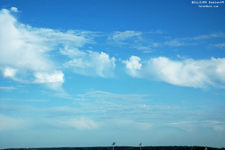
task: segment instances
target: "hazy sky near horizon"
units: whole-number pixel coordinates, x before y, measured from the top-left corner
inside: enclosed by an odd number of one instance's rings
[[[137,146],[141,141],[144,146],[200,146],[225,147],[225,17],[225,4],[211,4],[211,8],[202,7],[190,0],[51,0],[0,0],[0,148],[37,147],[66,147],[89,146],[111,146],[112,142],[116,142],[116,146]]]

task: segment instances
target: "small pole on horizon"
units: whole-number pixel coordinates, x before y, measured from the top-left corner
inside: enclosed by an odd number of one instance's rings
[[[139,146],[140,146],[140,150],[141,150],[142,143],[140,143]]]
[[[113,142],[112,144],[113,146],[113,150],[114,150],[114,145],[117,143]]]

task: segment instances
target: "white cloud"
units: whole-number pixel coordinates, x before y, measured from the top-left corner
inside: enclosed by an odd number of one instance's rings
[[[225,48],[225,43],[217,43],[219,44],[210,45],[210,47],[214,47],[219,48],[224,50]]]
[[[58,30],[47,29],[43,28],[34,28],[30,26],[19,23],[10,13],[11,12],[5,9],[0,11],[0,65],[3,71],[4,77],[8,77],[16,81],[23,82],[26,80],[18,79],[19,74],[23,73],[23,77],[26,78],[26,74],[33,71],[36,79],[34,83],[46,82],[50,83],[46,75],[56,69],[55,63],[53,61],[47,54],[51,51],[59,49],[61,54],[66,55],[73,59],[63,65],[66,67],[72,67],[75,73],[86,75],[92,75],[104,77],[109,77],[113,76],[112,70],[115,68],[115,63],[116,59],[114,57],[110,58],[109,55],[103,52],[100,53],[91,51],[80,51],[78,48],[83,46],[87,43],[92,43],[93,36],[96,36],[96,33],[84,31],[72,31],[62,32]],[[7,68],[12,68],[17,71],[10,70]],[[16,11],[16,9],[12,7],[12,11]],[[65,49],[58,48],[63,46]],[[18,75],[17,79],[14,75]],[[41,74],[43,78],[41,80]]]
[[[39,72],[35,73],[36,81],[35,79],[34,83],[47,83],[51,82],[50,83],[54,82],[58,82],[63,83],[64,81],[63,76],[65,75],[60,71],[54,71],[54,72],[50,74],[50,73],[43,72]]]
[[[15,75],[17,71],[16,69],[9,68],[5,68],[3,71],[3,76],[7,78],[15,78]]]
[[[149,53],[152,52],[153,49],[152,48],[160,47],[164,44],[163,43],[155,42],[151,39],[150,39],[145,35],[152,34],[164,34],[164,32],[160,30],[155,31],[151,32],[144,32],[128,30],[123,32],[117,31],[113,33],[113,34],[108,37],[110,43],[114,45],[120,46],[127,46],[133,49],[133,48],[138,50],[142,50],[144,54],[145,53]]]
[[[60,53],[64,55],[66,55],[71,58],[78,57],[83,57],[87,56],[87,53],[86,53],[82,51],[77,48],[73,47],[75,48],[71,48],[65,47],[64,49],[60,49]]]
[[[37,78],[34,83],[46,82],[50,82],[49,77],[47,80],[47,74],[54,71],[57,67],[52,59],[48,54],[50,51],[57,50],[59,46],[72,47],[81,47],[88,43],[92,43],[92,38],[90,32],[80,31],[72,31],[62,32],[58,30],[47,29],[43,28],[34,28],[28,25],[23,24],[18,22],[16,18],[11,15],[9,10],[3,8],[0,12],[0,68],[4,77],[9,78],[18,82],[23,82],[30,83],[33,81],[29,81],[31,78],[27,76],[34,73]],[[104,63],[107,61],[104,57],[106,55],[101,54],[99,59]],[[16,12],[18,11],[16,7],[12,7],[10,12]],[[62,83],[63,78],[60,78],[60,82],[56,83]],[[101,74],[101,70],[101,69],[97,71]],[[67,54],[70,55],[78,55],[74,53],[75,54]],[[42,72],[42,80],[41,77],[40,72]],[[82,53],[79,50],[78,53]],[[104,66],[103,64],[100,68]],[[55,78],[51,80],[55,80]],[[69,51],[66,52],[69,53]]]
[[[164,42],[165,45],[172,46],[176,47],[181,46],[187,45],[187,43],[182,42],[178,40],[170,40],[172,41],[168,41]]]
[[[195,121],[185,122],[181,122],[167,123],[167,125],[168,125],[180,128],[187,131],[193,131],[199,128],[201,128],[205,127],[210,128],[218,132],[220,132],[225,131],[225,122],[218,121],[214,120],[208,120],[204,121]]]
[[[0,87],[0,90],[7,90],[8,91],[9,90],[13,90],[17,88],[11,87]]]
[[[63,91],[61,87],[61,86],[64,81],[64,74],[60,71],[55,71],[51,73],[41,72],[36,72],[34,75],[36,79],[32,82],[35,83],[40,84],[44,84],[51,89],[58,91]]]
[[[129,60],[123,61],[122,62],[127,65],[126,66],[127,69],[129,74],[134,77],[139,77],[139,75],[137,71],[137,70],[141,70],[142,64],[138,61],[142,61],[141,60],[139,57],[135,56],[131,56]]]
[[[203,81],[207,81],[207,78],[204,73],[200,71],[201,68],[191,60],[187,60],[182,62],[176,61],[172,61],[167,58],[163,57],[158,57],[160,58],[155,58],[150,61],[149,64],[158,78],[168,83],[176,85],[184,86],[188,86],[201,87],[203,83],[201,82]]]
[[[207,35],[202,35],[194,37],[185,38],[185,39],[196,40],[201,40],[213,38],[225,38],[225,33],[219,32],[214,32],[216,33],[212,33]]]
[[[0,118],[1,122],[0,127],[0,131],[12,130],[17,129],[25,128],[27,124],[27,121],[24,120],[19,118],[14,118],[10,117],[0,114]]]
[[[38,36],[31,33],[27,27],[21,24],[19,24],[13,16],[11,16],[8,10],[2,10],[0,13],[0,50],[1,48],[0,55],[1,59],[0,60],[0,65],[3,66],[7,67],[18,68],[28,70],[44,70],[48,69],[52,66],[51,65],[50,61],[46,58],[45,58],[44,54],[39,51],[43,49],[44,49],[45,46],[39,42],[38,41],[38,40],[42,40]]]
[[[128,129],[136,131],[143,131],[151,129],[153,126],[153,124],[148,122],[138,122],[133,120],[121,119],[120,120],[117,118],[109,121],[107,121],[108,126],[109,126],[113,125],[114,127],[115,129],[115,127],[118,128],[118,127],[122,129]]]
[[[225,131],[225,122],[214,120],[208,120],[203,122],[205,123],[203,124],[204,126],[213,128],[215,131],[220,132]]]
[[[118,31],[114,32],[114,33],[111,38],[112,40],[119,41],[126,40],[133,37],[140,37],[142,34],[142,32],[132,31],[128,30],[123,32]]]
[[[179,128],[186,131],[191,132],[195,130],[198,126],[202,126],[201,122],[193,121],[189,121],[191,122],[181,122],[167,123],[167,125]]]
[[[132,47],[138,50],[142,50],[144,54],[145,53],[151,53],[153,51],[151,47],[149,46],[136,45]],[[154,46],[153,45],[153,47],[154,47]]]
[[[100,124],[90,119],[88,119],[83,117],[79,119],[71,119],[61,120],[57,122],[56,123],[60,125],[71,127],[79,129],[79,130],[94,129],[98,128]]]
[[[167,32],[160,29],[156,30],[152,30],[149,32],[146,33],[153,34],[167,34]]]
[[[19,12],[17,8],[15,7],[11,7],[11,11],[14,12]]]
[[[103,77],[112,77],[113,75],[113,69],[114,69],[116,65],[115,64],[116,59],[114,57],[110,58],[109,55],[103,52],[100,53],[91,51],[89,50],[85,52],[77,49],[68,49],[66,48],[65,50],[61,50],[61,52],[62,54],[67,55],[73,59],[65,63],[64,64],[63,66],[67,68],[72,68],[75,73],[86,75],[91,75]]]
[[[122,94],[117,94],[101,91],[93,91],[85,94],[79,95],[82,99],[82,100],[92,98],[100,100],[100,99],[107,100],[115,100],[130,101],[139,101],[144,99],[142,98],[149,96],[149,95],[133,94],[128,95]]]
[[[196,87],[206,87],[204,86],[209,85],[215,86],[217,87],[221,85],[224,86],[225,82],[224,73],[225,75],[225,68],[223,67],[225,64],[225,60],[223,57],[222,59],[218,58],[219,59],[212,58],[208,60],[199,60],[187,59],[180,61],[174,61],[167,59],[169,58],[162,57],[158,57],[160,58],[155,58],[149,61],[148,65],[153,69],[155,76],[159,79],[168,83],[181,86]]]
[[[210,39],[215,38],[225,38],[225,33],[219,32],[215,32],[217,33],[213,33],[206,35],[201,35],[194,37],[178,38],[166,41],[163,43],[164,45],[176,47],[190,45],[197,45],[201,43],[196,43],[197,41]],[[220,44],[209,45],[212,47],[217,47],[223,49],[224,47],[224,43],[218,43]],[[195,41],[194,43],[192,42]]]
[[[148,61],[143,65],[145,66],[140,69],[141,65],[139,62],[140,58],[138,57],[132,61],[131,58],[135,56],[131,56],[130,61],[125,61],[126,67],[129,71],[128,73],[132,76],[135,77],[141,77],[149,79],[153,79],[152,78],[166,82],[173,85],[200,88],[207,87],[205,86],[210,85],[219,88],[225,88],[225,58],[214,58],[202,60],[185,59],[178,61],[170,60],[169,58],[163,57],[153,58]]]
[[[133,47],[139,50],[150,51],[152,49],[150,47],[144,46],[135,46]]]

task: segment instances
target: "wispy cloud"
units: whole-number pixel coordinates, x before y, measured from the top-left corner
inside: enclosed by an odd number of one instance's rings
[[[120,32],[122,31],[117,31],[110,35],[109,34],[108,40],[109,38],[109,43],[114,44],[112,45],[123,46],[128,46],[130,48],[134,49],[141,50],[145,53],[150,53],[152,49],[150,48],[158,46],[158,43],[156,46],[156,43],[152,42],[150,42],[144,38],[144,34],[151,34],[147,32],[145,33],[139,31],[127,30],[128,31]],[[154,33],[150,33],[152,34],[156,34],[154,30]],[[160,32],[159,30],[158,32]]]
[[[197,129],[198,128],[200,127],[198,126],[202,126],[202,124],[200,125],[201,122],[197,121],[190,121],[188,122],[177,122],[169,123],[165,124],[167,125],[179,128],[189,132],[191,132]]]
[[[127,95],[121,94],[117,94],[101,91],[94,91],[84,94],[78,96],[82,98],[82,99],[86,99],[95,98],[106,100],[113,100],[128,101],[139,101],[143,100],[144,97],[148,97],[150,95],[146,95],[142,94],[144,95],[133,94]]]
[[[160,29],[156,30],[152,30],[146,33],[151,34],[169,34],[165,31]]]
[[[216,131],[218,132],[225,131],[225,122],[213,120],[208,120],[204,122],[204,126],[211,127]]]
[[[147,46],[140,45],[136,45],[132,47],[135,48],[135,49],[143,51],[143,53],[152,53],[153,51],[152,47],[153,47],[153,48],[158,46],[156,44],[152,44],[152,46],[148,46],[146,45]],[[156,46],[154,46],[154,45],[155,45]]]
[[[27,128],[26,127],[28,123],[28,121],[24,119],[11,117],[4,115],[0,114],[0,118],[1,122],[0,127],[0,131],[15,130],[23,128]]]
[[[96,91],[77,96],[84,99],[81,101],[75,101],[75,105],[65,106],[59,106],[43,108],[39,108],[27,105],[1,105],[0,118],[4,123],[0,125],[0,131],[11,130],[23,128],[30,128],[42,126],[61,128],[70,128],[80,130],[93,130],[103,128],[110,128],[110,126],[117,126],[122,129],[128,128],[138,130],[136,131],[147,130],[159,126],[169,127],[171,126],[182,129],[186,131],[191,132],[203,127],[212,129],[219,132],[225,130],[225,124],[222,120],[225,118],[221,115],[211,120],[206,120],[206,118],[210,118],[211,114],[215,112],[214,110],[209,111],[206,109],[198,109],[190,111],[183,107],[176,105],[162,105],[144,104],[150,100],[143,100],[150,95],[142,95],[134,94],[128,95],[120,94],[116,94],[100,91]],[[20,118],[14,116],[5,116],[6,112],[9,115],[15,113],[22,117]],[[220,107],[219,109],[222,115],[224,110]],[[35,114],[35,118],[31,117],[31,114]]]
[[[220,32],[216,32],[214,33],[203,35],[201,35],[193,37],[184,38],[184,39],[193,40],[201,40],[215,38],[225,38],[225,33]]]
[[[211,48],[218,48],[224,50],[225,48],[225,43],[220,43],[216,44],[212,44],[208,46]]]
[[[11,90],[15,90],[17,88],[13,87],[0,87],[0,90],[7,90],[7,91]]]
[[[168,40],[168,41],[163,42],[164,45],[174,47],[187,46],[192,45],[196,45],[200,44],[199,42],[205,41],[210,39],[217,38],[225,38],[225,33],[220,32],[216,32],[214,33],[203,35],[202,35],[191,37],[177,38]],[[223,43],[222,42],[220,46],[220,44],[216,45],[213,45],[219,48],[222,48],[223,47]],[[211,43],[210,40],[209,43]]]
[[[142,122],[126,119],[122,120],[114,119],[112,120],[107,122],[107,123],[109,127],[111,123],[111,127],[113,125],[115,129],[115,125],[117,128],[121,128],[122,130],[124,129],[128,129],[128,128],[132,130],[139,131],[145,131],[149,130],[153,127],[154,127],[153,123],[149,122]]]
[[[129,30],[122,32],[119,31],[115,32],[111,35],[109,37],[110,42],[119,46],[127,46],[131,48],[134,48],[138,50],[142,50],[145,54],[151,52],[152,48],[167,47],[165,46],[175,47],[188,46],[199,45],[203,43],[207,40],[215,38],[225,38],[225,33],[219,32],[212,33],[210,34],[202,35],[191,37],[185,37],[175,38],[169,37],[169,39],[164,36],[164,35],[168,33],[164,32],[166,31],[158,30],[148,32],[144,32]],[[153,35],[151,34],[158,35],[154,40],[148,35]],[[223,47],[223,44],[219,45],[216,46],[221,47]],[[160,37],[159,39],[156,38]]]
[[[0,101],[13,101],[26,102],[45,102],[48,100],[42,99],[25,99],[11,98],[0,98]],[[13,86],[13,88],[14,88],[14,87]],[[15,87],[15,89],[16,89],[16,88]]]
[[[171,40],[169,41],[164,42],[164,45],[173,46],[175,47],[187,45],[188,44],[182,41],[176,40]]]
[[[113,33],[113,34],[109,39],[116,41],[123,41],[134,37],[137,38],[141,38],[142,32],[132,31],[133,30],[128,30],[123,32],[117,31]]]
[[[65,118],[66,119],[61,119],[55,122],[56,124],[56,125],[69,127],[76,128],[80,130],[84,130],[89,129],[87,130],[95,129],[99,128],[101,125],[100,123],[93,120],[86,118],[82,117],[80,118],[69,118],[71,119]]]
[[[100,120],[113,120],[111,119],[120,120],[132,120],[136,122],[139,121],[143,121],[141,122],[147,123],[150,121],[160,122],[163,117],[164,121],[170,118],[171,119],[179,118],[179,115],[183,115],[185,114],[181,113],[178,115],[175,113],[182,110],[179,106],[173,105],[156,105],[144,104],[149,102],[149,95],[135,94],[126,95],[122,94],[118,94],[110,93],[99,91],[95,91],[82,95],[78,95],[80,96],[82,101],[79,102],[79,103],[83,109],[82,111],[87,115],[91,114],[95,114],[96,117]],[[171,118],[171,114],[174,114],[174,117]],[[133,103],[136,102],[136,104]]]
[[[202,121],[196,120],[196,121],[180,122],[167,123],[167,125],[176,127],[182,129],[186,131],[191,132],[195,130],[197,130],[201,128],[210,128],[218,132],[225,131],[225,122],[218,121],[214,120],[206,120]]]

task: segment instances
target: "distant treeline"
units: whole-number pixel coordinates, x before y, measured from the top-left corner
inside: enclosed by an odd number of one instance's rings
[[[209,147],[191,146],[143,146],[142,145],[141,150],[205,150],[206,147],[207,149],[208,150],[225,150],[225,148],[217,148]],[[66,147],[48,148],[18,148],[2,149],[5,150],[112,150],[112,146],[110,147]],[[122,146],[114,146],[114,149],[117,150],[140,150],[140,147],[136,147]]]

